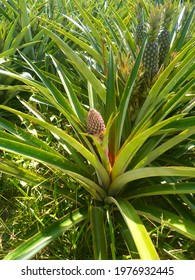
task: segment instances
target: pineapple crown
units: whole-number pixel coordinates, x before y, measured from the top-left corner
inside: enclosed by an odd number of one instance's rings
[[[138,24],[140,24],[144,23],[144,5],[143,0],[139,0],[136,7],[135,8],[135,12]]]
[[[161,25],[162,13],[162,7],[157,5],[153,6],[152,5],[151,9],[149,21],[148,36],[148,42],[150,42],[152,43],[156,41],[160,30]]]
[[[167,1],[166,0],[165,5],[164,16],[162,26],[164,31],[165,30],[169,30],[171,23],[173,18],[174,8],[173,4]]]

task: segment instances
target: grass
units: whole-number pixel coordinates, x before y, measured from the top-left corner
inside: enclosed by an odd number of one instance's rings
[[[82,198],[82,194],[79,193],[79,185],[77,191],[66,192],[65,187],[68,183],[70,188],[71,183],[65,179],[52,175],[52,186],[49,188],[44,188],[37,186],[32,187],[24,184],[25,183],[14,178],[10,178],[2,174],[1,177],[1,195],[0,199],[1,209],[0,232],[1,236],[0,249],[0,258],[3,259],[11,249],[27,239],[34,234],[50,224],[57,220],[65,214],[71,209],[73,204],[77,205]],[[76,260],[83,259],[85,260],[93,258],[93,250],[91,246],[91,235],[89,227],[89,222],[86,221],[82,226],[76,226],[53,241],[45,248],[35,255],[33,259],[41,260],[42,259],[47,260],[54,259],[58,260],[69,259]],[[195,245],[194,241],[190,240],[175,232],[167,229],[162,225],[153,222],[149,219],[145,219],[144,223],[148,228],[154,244],[156,244],[161,259],[195,259],[194,250],[195,252]],[[119,259],[128,259],[132,257],[133,252],[127,252],[126,247],[120,236],[118,227],[116,227],[114,233],[117,246],[118,256]],[[22,163],[28,167],[33,165],[31,162]],[[136,251],[134,256],[137,256]]]
[[[1,258],[6,255],[10,248],[17,245],[17,243],[27,239],[33,234],[47,226],[61,217],[72,207],[73,202],[77,204],[77,192],[72,192],[72,196],[68,191],[66,195],[65,186],[70,183],[66,180],[60,179],[57,174],[52,174],[51,182],[52,188],[43,188],[40,186],[30,186],[25,184],[25,183],[14,178],[6,178],[8,177],[2,174],[1,181],[1,205]],[[64,240],[64,235],[56,241],[57,246],[51,245],[50,253],[41,253],[34,258],[47,258],[52,259],[52,258],[56,259],[57,252],[61,250],[63,244],[64,251],[60,253],[62,254],[61,259],[72,259],[75,254],[73,248],[75,247],[74,240],[77,234],[77,229],[73,228],[68,234]],[[24,163],[28,168],[30,163]],[[70,197],[73,199],[71,203]],[[68,195],[68,202],[67,198]]]
[[[78,192],[66,193],[64,186],[69,182],[59,178],[56,173],[56,176],[52,176],[52,188],[43,188],[38,186],[30,187],[22,182],[14,178],[9,178],[5,175],[1,175],[1,195],[0,199],[1,207],[0,234],[1,232],[0,255],[1,259],[12,249],[23,241],[50,224],[57,220],[65,214],[72,208],[72,204],[77,204],[82,197],[79,193],[79,185]],[[69,259],[75,260],[83,259],[85,260],[93,258],[93,250],[91,246],[91,235],[89,225],[87,221],[81,226],[76,226],[67,232],[63,234],[48,246],[35,255],[33,259],[43,259],[47,260],[54,259],[58,260]],[[153,222],[149,219],[145,219],[144,223],[148,228],[154,244],[156,244],[161,259],[195,259],[194,251],[195,247],[194,242],[173,231],[167,229],[162,225]],[[127,259],[132,257],[133,252],[127,252],[126,247],[120,236],[118,226],[114,232],[119,259]],[[26,163],[29,167],[29,162]],[[71,195],[72,201],[70,200]],[[68,195],[68,200],[66,199]]]

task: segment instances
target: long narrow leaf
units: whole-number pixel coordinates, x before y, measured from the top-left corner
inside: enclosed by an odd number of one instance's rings
[[[81,184],[92,196],[92,197],[96,197],[94,198],[101,201],[107,196],[107,194],[103,188],[98,185],[93,181],[89,179],[85,176],[77,173],[75,172],[67,171],[66,173],[69,175]]]
[[[182,30],[181,35],[178,41],[177,40],[177,45],[175,47],[177,52],[178,51],[179,51],[183,45],[184,43],[184,41],[188,32],[189,32],[190,26],[193,21],[194,11],[195,13],[195,9],[193,6],[191,13],[190,13],[188,18]]]
[[[19,5],[21,8],[21,21],[22,27],[28,26],[30,22],[28,13],[26,3],[24,0],[19,0]],[[26,41],[30,41],[32,40],[32,36],[30,28],[29,28],[28,32],[25,37],[26,37]]]
[[[20,75],[10,71],[6,70],[0,69],[0,74],[8,76],[23,82],[28,85],[34,87],[39,90],[39,91],[43,93],[48,97],[49,95],[49,91],[44,85],[37,81],[33,79],[29,79],[25,77],[23,76],[25,75]]]
[[[195,117],[193,116],[191,117],[186,117],[182,119],[174,121],[171,123],[165,126],[162,130],[157,133],[157,134],[160,133],[160,134],[162,133],[173,132],[177,132],[182,130],[182,131],[190,128],[194,126],[195,122]]]
[[[170,212],[156,207],[144,205],[140,205],[136,207],[137,212],[141,215],[145,216],[148,218],[161,224],[164,226],[168,227],[171,229],[176,231],[189,238],[193,240],[195,240],[195,223],[186,219],[182,219],[181,217],[174,214]]]
[[[160,258],[159,257],[151,240],[147,231],[138,215],[132,205],[126,200],[121,198],[122,199],[115,199],[112,197],[108,197],[107,202],[114,203],[117,207],[121,214],[128,228],[132,235],[137,248],[141,259],[146,260],[157,260]]]
[[[113,54],[111,49],[110,51],[109,62],[108,66],[108,70],[107,87],[106,101],[105,116],[105,120],[107,124],[108,119],[110,118],[111,114],[115,113],[116,109],[116,101],[115,84],[115,68]]]
[[[55,155],[52,150],[52,152],[43,150],[40,148],[35,147],[31,145],[28,145],[23,141],[12,136],[8,134],[2,135],[2,132],[0,132],[0,137],[1,141],[0,145],[0,149],[11,152],[16,154],[23,155],[27,157],[38,161],[43,163],[44,164],[52,166],[67,173],[67,171],[70,171],[77,172],[84,175],[89,176],[87,169],[81,169],[83,168],[77,166],[70,162],[60,155],[59,155],[56,150]]]
[[[195,80],[192,79],[182,88],[177,92],[176,93],[163,107],[160,111],[154,118],[154,124],[156,121],[160,121],[164,119],[165,119],[166,116],[179,104],[184,97],[185,95],[194,84],[195,86]]]
[[[26,169],[19,166],[10,161],[2,160],[0,160],[0,171],[11,176],[13,176],[21,180],[29,183],[34,185],[41,184],[45,184],[43,183],[47,180],[43,177],[39,176],[35,173],[31,172]]]
[[[18,23],[19,18],[17,18],[12,24],[8,34],[7,35],[6,39],[4,43],[3,50],[3,52],[9,49],[10,49],[13,38],[15,38],[14,33],[14,32],[16,28],[16,26]]]
[[[94,259],[97,260],[104,260],[108,258],[107,245],[107,240],[105,226],[105,221],[104,212],[102,208],[93,206],[90,206],[89,210],[90,214],[91,228],[93,241]]]
[[[111,184],[109,188],[109,191],[111,195],[112,195],[121,191],[127,183],[136,180],[143,178],[163,176],[172,176],[195,178],[195,168],[188,167],[184,167],[180,166],[182,167],[149,167],[141,168],[125,172],[114,180]]]
[[[110,179],[108,174],[104,167],[102,165],[94,155],[79,142],[69,135],[64,131],[42,120],[40,120],[34,117],[16,110],[10,108],[5,106],[0,105],[0,108],[11,112],[24,118],[37,123],[48,130],[57,135],[71,146],[77,151],[85,157],[94,167],[97,171],[102,183],[105,188],[109,185]]]
[[[145,196],[163,195],[168,194],[180,194],[195,193],[195,184],[194,182],[186,183],[180,182],[178,183],[166,183],[155,185],[145,185],[137,188],[133,190],[129,189],[124,194],[125,197],[131,198],[135,198]]]
[[[54,66],[55,66],[59,76],[65,89],[71,106],[76,115],[77,115],[82,123],[86,122],[85,121],[85,116],[84,111],[75,93],[74,92],[73,88],[72,88],[70,83],[68,79],[62,69],[59,62],[53,57],[51,55],[52,62],[53,60]]]
[[[78,1],[74,0],[73,1],[74,3],[77,8],[83,17],[85,21],[85,22],[89,27],[90,28],[92,33],[93,33],[93,35],[100,44],[101,39],[96,27],[91,20],[90,15],[87,11],[83,9],[81,5],[79,5]]]
[[[44,28],[45,31],[59,47],[68,57],[73,63],[80,72],[92,85],[94,89],[105,104],[106,92],[105,94],[105,89],[101,82],[100,82],[89,68],[77,54],[60,38],[54,33],[46,28]]]
[[[57,24],[55,21],[55,23],[44,19],[42,18],[40,18],[40,20],[45,22],[56,29],[57,31],[66,37],[70,39],[83,49],[85,51],[93,58],[101,65],[103,64],[103,60],[101,55],[88,44],[81,40],[75,35],[69,32],[66,32],[63,28],[62,30],[62,26]],[[67,18],[74,22],[72,18],[69,18],[66,14],[66,18]]]
[[[8,131],[20,139],[26,140],[25,141],[29,144],[31,144],[36,146],[40,148],[50,152],[56,154],[56,151],[45,143],[45,142],[34,136],[29,132],[19,127],[4,119],[0,117],[0,126]]]
[[[59,236],[75,225],[86,219],[87,215],[87,213],[86,209],[78,209],[80,210],[76,210],[73,212],[68,214],[64,217],[60,219],[57,223],[55,223],[49,227],[31,237],[24,243],[19,246],[10,253],[3,259],[7,260],[25,260],[33,258],[39,251],[45,247],[52,241],[57,237]]]
[[[79,170],[79,168],[75,165],[67,160],[56,152],[55,156],[54,154],[36,147],[22,143],[20,143],[17,141],[9,140],[5,138],[0,138],[0,149],[10,152],[28,157],[43,163],[57,168],[64,171],[68,170],[71,171],[76,172],[76,171],[81,173],[82,175],[83,170]]]
[[[135,169],[138,168],[146,166],[162,154],[178,144],[191,136],[195,134],[195,127],[193,127],[189,129],[182,132],[178,135],[172,138],[156,148],[144,158],[134,167]]]
[[[112,174],[112,179],[116,178],[120,174],[122,174],[130,162],[133,157],[147,139],[153,135],[155,133],[166,125],[172,122],[177,119],[179,119],[179,115],[176,116],[172,117],[155,125],[139,134],[130,141],[127,140],[126,142],[119,152],[117,156],[117,158],[113,167]],[[130,134],[129,139],[131,136]],[[182,115],[180,115],[180,116],[184,116]]]
[[[29,145],[0,137],[0,149],[24,156],[38,161],[48,166],[54,167],[59,170],[70,176],[82,184],[89,193],[98,200],[102,200],[106,196],[106,192],[98,185],[94,182],[88,179],[89,175],[86,169],[85,170],[72,163],[61,156],[56,152],[56,154],[50,153]],[[25,174],[24,171],[18,167],[14,173],[10,166],[9,174],[11,171],[15,177],[17,174],[19,178],[20,177],[24,176],[24,178],[29,178],[30,175],[33,179],[33,174],[28,174],[27,170]],[[6,174],[6,165],[0,165],[0,169]],[[40,182],[41,179],[37,176],[37,180]],[[34,180],[36,182],[35,177]]]
[[[118,222],[120,226],[120,230],[123,238],[125,242],[127,248],[132,259],[139,259],[139,254],[136,246],[132,235],[128,228],[127,224],[125,222],[122,217],[116,218],[118,218]]]
[[[119,148],[121,139],[123,129],[128,106],[129,102],[132,92],[133,88],[138,72],[139,68],[142,58],[144,50],[146,43],[146,38],[136,60],[136,61],[126,85],[125,88],[118,110],[119,114],[118,115],[116,124],[117,136],[117,145]]]
[[[134,40],[132,39],[132,35],[130,33],[126,24],[125,24],[120,16],[120,15],[115,9],[111,7],[112,11],[114,14],[118,25],[120,29],[121,30],[124,37],[125,39],[126,37],[126,41],[130,48],[130,50],[134,58],[136,57],[135,52],[136,49]]]
[[[20,52],[19,52],[21,56],[33,70],[38,76],[42,81],[47,89],[48,89],[60,106],[64,108],[70,113],[72,113],[73,112],[70,107],[66,99],[61,93],[47,78],[37,66],[35,66],[35,64],[31,62],[32,61],[25,56],[25,55]]]

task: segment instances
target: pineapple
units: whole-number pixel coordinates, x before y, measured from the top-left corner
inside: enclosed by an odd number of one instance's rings
[[[141,46],[144,38],[146,34],[146,26],[144,20],[144,15],[143,2],[140,0],[137,5],[135,13],[136,13],[137,23],[138,23],[136,27],[136,44],[139,46]]]
[[[145,33],[146,35],[146,29],[144,21],[143,23],[138,23],[138,25],[136,27],[136,44],[139,46],[141,46],[144,39]]]
[[[165,7],[164,16],[162,27],[162,31],[160,33],[158,37],[159,51],[159,67],[161,66],[164,61],[165,58],[168,53],[170,47],[171,37],[169,29],[170,27],[174,11],[173,9],[173,5],[169,2],[167,2]]]
[[[161,8],[156,5],[157,6],[152,6],[150,16],[149,22],[148,37],[148,41],[146,45],[143,57],[143,67],[146,73],[146,77],[150,79],[152,79],[157,72],[159,67],[159,53],[158,40],[157,40],[160,28],[161,22]]]
[[[88,133],[94,135],[100,136],[104,133],[105,129],[105,124],[103,119],[100,113],[94,109],[91,109],[88,114],[86,118],[87,122],[86,128]]]

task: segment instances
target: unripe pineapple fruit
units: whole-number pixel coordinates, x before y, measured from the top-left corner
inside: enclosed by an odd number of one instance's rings
[[[144,8],[143,1],[141,0],[139,0],[137,4],[135,12],[137,20],[136,33],[135,35],[136,43],[139,46],[141,46],[143,41],[146,34],[146,26],[144,20]]]
[[[149,75],[148,76],[152,78],[157,72],[158,71],[159,59],[159,54],[158,43],[156,42],[148,42],[145,48],[143,59],[143,64],[146,71]]]
[[[88,133],[94,135],[102,135],[105,130],[105,124],[103,119],[101,115],[97,110],[93,109],[91,109],[88,114],[86,118],[87,122],[86,128]]]
[[[149,22],[148,36],[148,40],[143,56],[143,66],[145,71],[148,78],[153,78],[153,76],[157,73],[159,65],[159,55],[158,40],[157,40],[160,28],[161,22],[161,10],[162,9],[157,6],[155,6],[151,8],[151,10]]]
[[[167,30],[162,30],[158,37],[159,51],[159,66],[163,63],[165,58],[167,55],[170,47],[171,37],[170,32]]]
[[[141,46],[143,42],[144,38],[146,34],[146,27],[144,23],[139,23],[136,27],[136,44],[139,46]]]
[[[169,30],[171,23],[173,15],[174,10],[173,6],[170,2],[166,1],[166,5],[165,8],[163,21],[162,26],[162,30],[159,35],[158,37],[159,51],[159,66],[163,63],[165,58],[168,53],[170,46],[171,39],[171,35]]]

